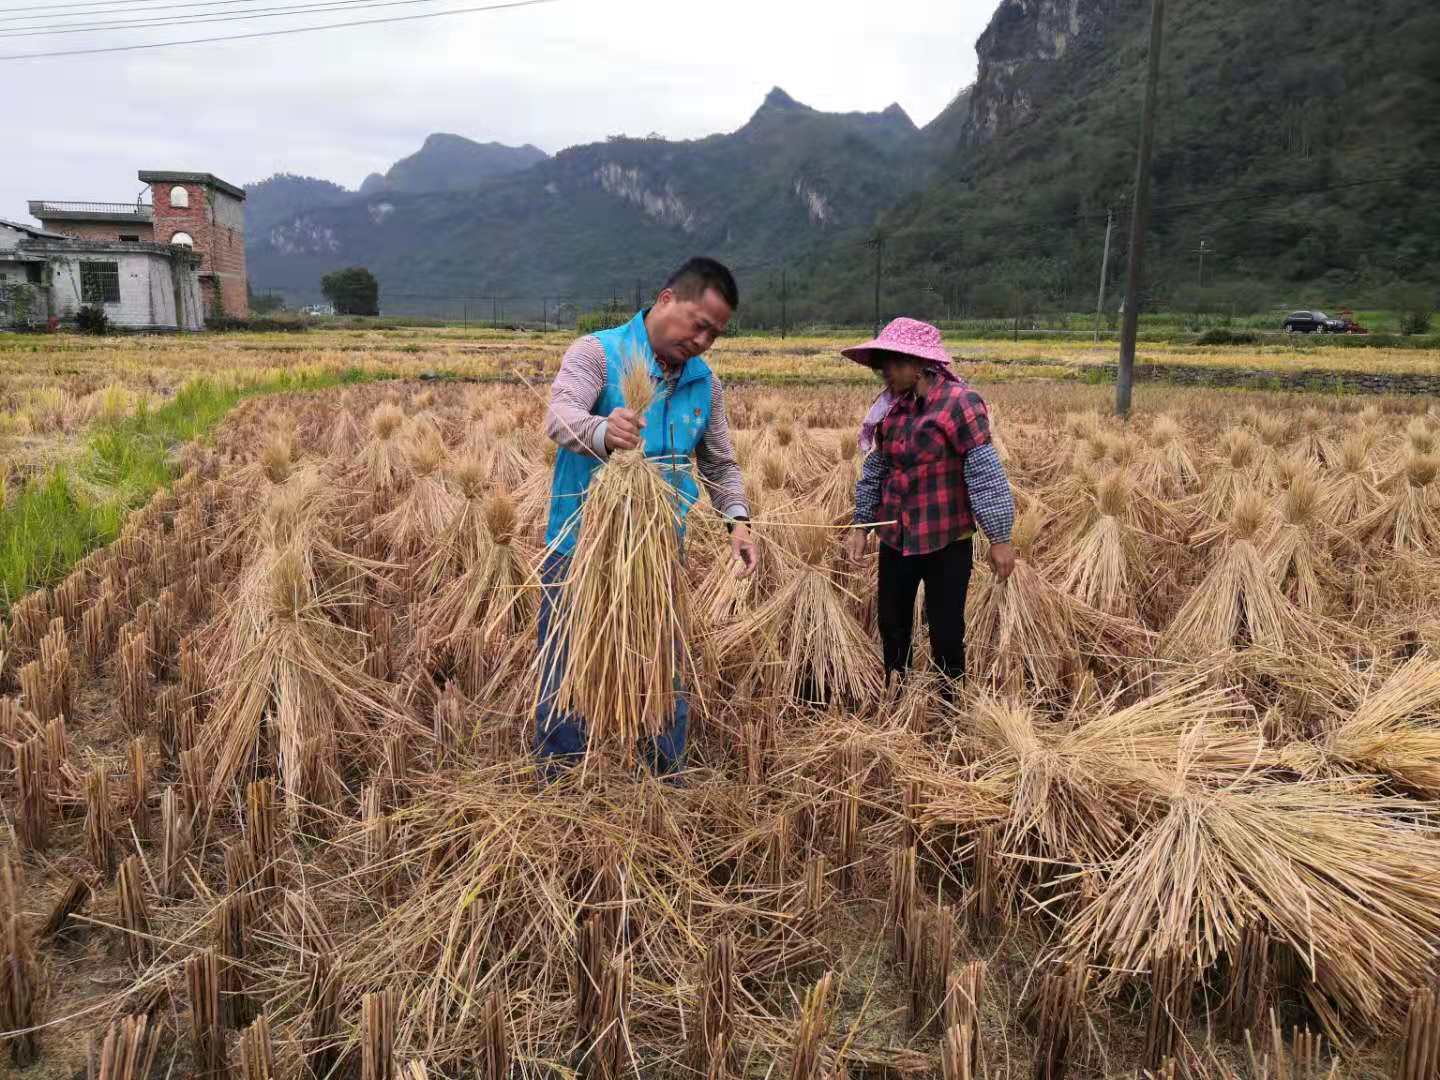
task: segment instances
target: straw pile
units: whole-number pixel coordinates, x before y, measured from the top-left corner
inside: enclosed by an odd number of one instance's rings
[[[597,475],[561,603],[572,627],[570,705],[590,718],[597,745],[621,757],[670,713],[677,673],[691,695],[691,770],[674,786],[627,768],[593,768],[545,785],[530,759],[541,528],[549,505],[537,407],[522,389],[388,386],[243,404],[212,446],[186,450],[187,473],[57,585],[16,603],[0,626],[0,795],[11,830],[0,833],[0,1052],[78,1073],[93,1040],[97,1075],[130,1076],[173,1056],[177,1076],[739,1076],[1230,1075],[1251,1054],[1256,1068],[1423,1076],[1432,1061],[1440,776],[1440,577],[1433,573],[1434,421],[1334,402],[1296,419],[1271,398],[1217,438],[1211,400],[1175,391],[1145,438],[1099,417],[1082,387],[999,386],[996,417],[1020,505],[1019,568],[1003,586],[978,567],[969,602],[970,681],[953,702],[920,670],[899,687],[881,682],[871,572],[836,559],[864,390],[730,395],[761,547],[760,572],[735,588],[724,524],[707,504],[691,511],[682,555],[662,464],[620,453]]]
[[[678,677],[685,665],[679,650],[688,639],[686,597],[680,568],[680,515],[676,492],[663,473],[672,463],[651,460],[638,448],[614,453],[593,475],[577,531],[575,548],[561,592],[552,657],[566,657],[555,703],[560,710],[585,718],[591,745],[620,747],[628,757],[640,736],[661,734],[673,717]],[[627,408],[643,418],[657,400],[656,385],[643,361],[632,357],[622,371],[622,394]],[[541,682],[551,674],[541,669]]]

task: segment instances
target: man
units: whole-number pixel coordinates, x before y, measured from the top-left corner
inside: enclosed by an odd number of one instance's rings
[[[653,304],[624,325],[578,339],[567,351],[553,384],[545,434],[558,444],[547,530],[539,634],[545,677],[537,707],[535,753],[549,767],[573,764],[585,750],[584,719],[561,712],[554,703],[565,661],[552,637],[551,624],[557,612],[559,586],[567,575],[590,478],[612,451],[644,447],[644,453],[671,465],[679,458],[692,459],[712,504],[726,517],[736,574],[744,578],[753,572],[756,558],[741,475],[732,446],[721,384],[701,356],[724,331],[738,304],[738,290],[731,272],[716,260],[693,257],[670,276]],[[631,355],[645,361],[660,390],[650,415],[662,418],[654,426],[621,404],[620,373]],[[647,748],[653,771],[664,775],[684,768],[689,702],[679,693],[670,727]],[[681,517],[700,495],[690,468],[665,468],[665,475],[676,489]]]

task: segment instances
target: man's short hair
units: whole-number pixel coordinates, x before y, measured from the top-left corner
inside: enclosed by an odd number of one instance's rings
[[[714,289],[734,312],[739,308],[738,288],[734,276],[728,268],[718,261],[707,257],[692,257],[670,275],[663,287],[672,290],[680,299],[699,300],[708,289]]]

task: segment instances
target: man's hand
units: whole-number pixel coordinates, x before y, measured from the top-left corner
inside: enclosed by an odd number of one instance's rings
[[[737,523],[731,532],[730,541],[733,562],[735,566],[735,576],[739,579],[749,578],[755,572],[757,555],[749,525],[742,523]]]
[[[640,445],[641,432],[645,425],[645,419],[625,407],[617,407],[608,415],[605,436],[605,446],[607,451],[626,450],[634,449]]]
[[[1004,581],[1010,576],[1014,569],[1016,561],[1016,553],[1012,544],[1008,542],[990,544],[988,559],[991,568],[999,581]]]
[[[858,527],[848,530],[843,542],[843,549],[846,556],[852,563],[859,563],[868,548],[869,534],[868,528]]]

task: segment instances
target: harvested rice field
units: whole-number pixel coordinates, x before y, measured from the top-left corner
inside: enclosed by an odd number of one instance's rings
[[[551,781],[529,756],[537,681],[538,572],[554,450],[542,436],[543,374],[559,356],[550,342],[532,355],[536,384],[391,381],[244,399],[209,438],[179,450],[176,481],[128,517],[118,538],[10,606],[0,642],[0,1057],[16,1076],[323,1078],[691,1077],[740,1078],[1387,1077],[1418,1080],[1440,1076],[1440,415],[1430,402],[1145,389],[1128,427],[1106,417],[1104,388],[1037,380],[982,385],[1018,505],[1016,573],[998,584],[979,553],[969,599],[968,681],[952,702],[921,676],[887,689],[874,624],[874,564],[848,565],[839,551],[859,466],[854,431],[874,391],[866,384],[774,386],[738,378],[726,395],[761,546],[758,573],[735,580],[722,521],[704,504],[692,511],[664,617],[687,627],[688,648],[672,661],[690,696],[690,770],[665,783],[633,764],[632,725],[602,729],[584,766]],[[614,602],[642,599],[617,571]]]

